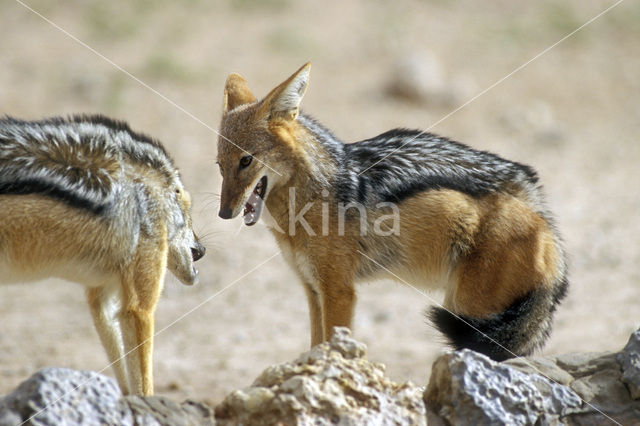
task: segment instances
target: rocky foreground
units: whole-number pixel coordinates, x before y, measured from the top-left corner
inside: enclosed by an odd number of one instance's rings
[[[582,353],[551,357],[528,357],[497,363],[480,354],[466,350],[448,353],[436,360],[428,386],[392,382],[384,375],[384,366],[367,360],[365,345],[353,339],[347,329],[337,328],[331,341],[315,347],[292,362],[269,367],[247,388],[233,392],[213,409],[201,403],[188,400],[180,404],[164,397],[123,397],[113,379],[92,372],[55,368],[43,369],[24,382],[12,393],[0,398],[0,426],[25,424],[44,425],[86,424],[107,425],[334,425],[557,425],[640,425],[640,330],[635,332],[624,349],[617,353]]]

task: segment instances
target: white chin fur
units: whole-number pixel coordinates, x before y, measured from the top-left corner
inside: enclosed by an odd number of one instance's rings
[[[185,264],[185,266],[176,271],[172,270],[171,271],[176,278],[183,284],[189,286],[196,284],[198,281],[198,271],[192,264],[189,269]]]

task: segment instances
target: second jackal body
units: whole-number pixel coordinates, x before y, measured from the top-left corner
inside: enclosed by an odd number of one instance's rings
[[[148,395],[153,393],[152,359],[154,312],[163,285],[166,267],[185,284],[194,284],[198,275],[192,263],[205,252],[191,228],[190,198],[173,163],[159,142],[130,130],[128,125],[99,116],[78,116],[67,120],[58,118],[33,122],[4,118],[0,122],[0,282],[25,282],[54,276],[87,285],[87,297],[94,322],[123,392]]]
[[[223,176],[220,217],[236,217],[244,207],[245,222],[250,225],[256,222],[264,206],[269,214],[271,228],[283,252],[305,286],[310,312],[312,345],[328,339],[333,326],[350,326],[356,298],[354,282],[388,276],[418,285],[445,290],[444,308],[433,308],[429,316],[456,348],[474,348],[496,359],[528,354],[545,341],[550,329],[553,312],[567,288],[565,258],[558,235],[544,207],[537,175],[531,168],[429,133],[397,129],[357,143],[343,144],[331,132],[298,110],[310,72],[307,64],[260,101],[256,101],[242,78],[234,73],[227,79],[220,139],[218,145],[218,160]],[[392,225],[389,214],[396,211],[398,222]]]

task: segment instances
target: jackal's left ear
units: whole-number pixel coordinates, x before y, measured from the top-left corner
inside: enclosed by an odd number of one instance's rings
[[[239,106],[249,103],[256,102],[256,99],[250,90],[244,78],[237,74],[233,73],[228,76],[225,84],[223,106],[223,113],[227,113],[229,111],[234,109]]]
[[[267,114],[269,118],[280,117],[291,120],[297,117],[300,104],[307,87],[311,63],[308,63],[303,66],[286,80],[274,89],[267,95],[262,103],[261,112]]]

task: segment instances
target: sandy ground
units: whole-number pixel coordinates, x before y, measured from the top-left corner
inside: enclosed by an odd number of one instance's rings
[[[275,242],[264,226],[244,227],[239,220],[225,222],[217,218],[220,177],[214,162],[223,82],[229,72],[242,72],[257,95],[262,95],[309,59],[314,63],[304,107],[346,141],[360,140],[394,127],[426,128],[438,122],[432,131],[534,166],[539,172],[571,258],[571,294],[557,312],[554,333],[542,353],[617,350],[640,324],[640,168],[640,7],[636,1],[626,1],[446,119],[439,120],[608,7],[613,1],[522,2],[494,1],[304,2],[268,0],[169,2],[101,2],[97,1],[27,2],[31,7],[91,48],[84,46],[15,1],[0,2],[0,113],[31,119],[77,112],[97,112],[128,120],[133,127],[161,139],[172,153],[195,200],[195,225],[210,250],[200,264],[202,282],[189,289],[170,276],[158,309],[155,366],[157,392],[178,399],[190,397],[214,403],[235,388],[246,386],[268,365],[292,359],[308,347],[307,307],[302,288],[279,255]],[[52,280],[38,284],[0,286],[0,394],[7,392],[39,368],[50,365],[102,371],[108,363],[92,326],[80,286]],[[354,334],[369,346],[369,358],[386,364],[390,377],[426,384],[433,359],[445,348],[421,315],[432,301],[399,283],[379,282],[360,286]],[[398,61],[411,57],[432,58],[441,68],[444,87],[458,93],[451,103],[410,103],[390,98],[384,91]]]

